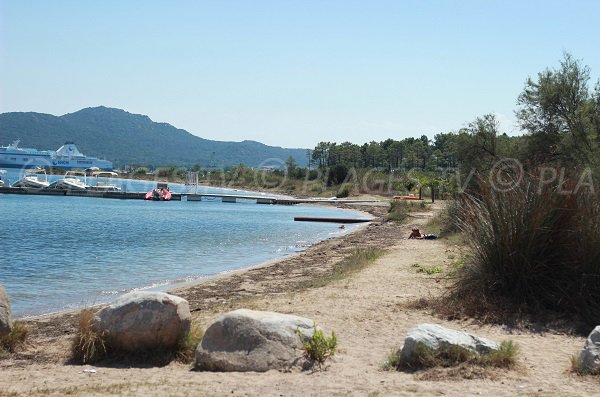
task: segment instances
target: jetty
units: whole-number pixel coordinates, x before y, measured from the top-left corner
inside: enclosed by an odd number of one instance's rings
[[[362,223],[371,222],[375,219],[369,218],[340,218],[318,217],[295,217],[293,221],[314,222],[319,222],[338,223],[345,224]]]
[[[305,204],[311,203],[316,204],[365,203],[372,203],[379,200],[370,200],[311,198],[292,198],[277,196],[242,194],[200,193],[178,193],[172,192],[171,201],[185,201],[189,202],[216,201],[220,200],[225,203],[231,203],[253,201],[258,204],[286,205]],[[99,191],[89,190],[62,190],[46,189],[11,187],[0,187],[0,194],[40,195],[53,196],[86,197],[115,199],[130,200],[144,200],[146,192]]]

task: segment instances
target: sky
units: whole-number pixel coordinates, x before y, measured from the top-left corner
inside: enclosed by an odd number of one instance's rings
[[[514,115],[517,98],[526,80],[547,68],[556,68],[566,51],[592,69],[592,86],[599,76],[600,1],[492,1],[312,0],[82,1],[0,0],[0,112],[29,111],[59,115],[101,105],[147,115],[154,121],[169,123],[204,138],[230,141],[253,140],[276,146],[311,148],[321,141],[360,143],[425,135],[432,139],[436,133],[456,131],[483,114],[496,113],[502,132],[520,134]]]

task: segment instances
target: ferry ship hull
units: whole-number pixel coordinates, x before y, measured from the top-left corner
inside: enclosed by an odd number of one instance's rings
[[[79,152],[73,143],[67,143],[55,152],[49,151],[40,151],[35,149],[21,148],[18,147],[18,141],[7,147],[0,147],[0,168],[15,168],[19,169],[36,168],[59,168],[69,170],[80,169],[78,170],[94,167],[104,170],[113,170],[112,162],[91,157],[86,156]]]

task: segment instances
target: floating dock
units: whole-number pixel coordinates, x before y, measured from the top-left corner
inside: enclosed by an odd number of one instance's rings
[[[349,218],[335,218],[313,217],[295,217],[293,221],[316,222],[339,223],[343,224],[364,223],[373,221],[373,219]]]
[[[311,203],[315,204],[362,203],[370,203],[379,201],[377,200],[327,199],[313,198],[304,199],[288,198],[274,196],[252,195],[219,194],[215,193],[172,193],[171,201],[186,201],[190,202],[209,201],[215,201],[220,200],[227,203],[235,203],[239,201],[254,201],[258,204],[286,205],[303,204]],[[90,197],[99,198],[144,200],[146,192],[106,192],[90,190],[76,191],[78,190],[58,190],[12,187],[0,187],[0,194],[42,195],[56,196]]]

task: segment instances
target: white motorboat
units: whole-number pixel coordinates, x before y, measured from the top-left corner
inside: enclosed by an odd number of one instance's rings
[[[2,180],[2,175],[6,174],[8,172],[5,170],[0,169],[0,187],[4,187],[5,185],[5,183],[3,179]]]
[[[27,171],[23,177],[12,184],[12,187],[31,188],[40,189],[47,188],[49,185],[48,178],[45,170],[41,169],[37,169],[35,170]],[[38,175],[43,174],[45,178],[42,178]]]
[[[117,172],[105,171],[96,171],[91,174],[96,179],[96,183],[91,185],[89,189],[94,191],[105,192],[120,192],[121,188],[115,185],[105,181],[99,181],[98,178],[110,178],[118,176]]]
[[[86,176],[85,172],[81,171],[67,171],[63,178],[57,180],[51,183],[48,187],[49,189],[64,190],[80,190],[78,191],[87,190],[90,186],[86,182]],[[84,179],[83,181],[78,178],[78,176],[82,176]]]

